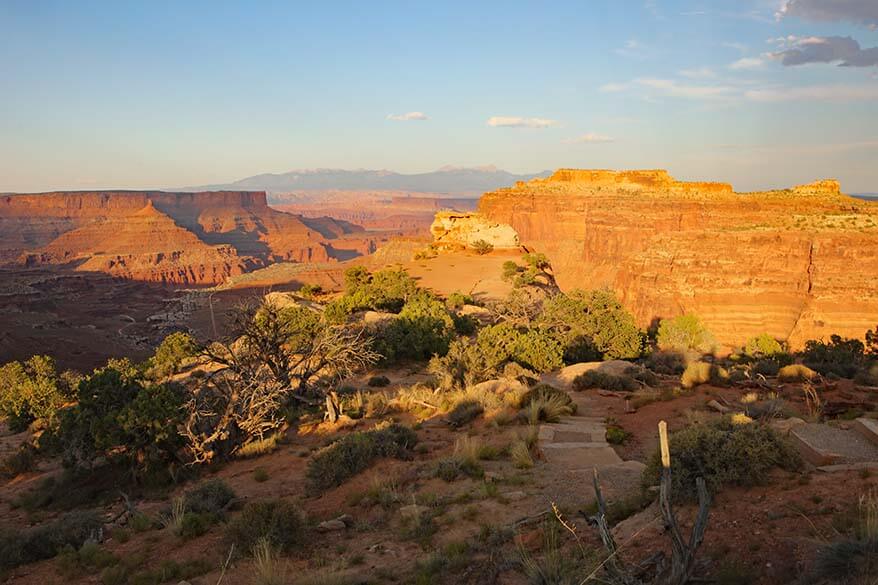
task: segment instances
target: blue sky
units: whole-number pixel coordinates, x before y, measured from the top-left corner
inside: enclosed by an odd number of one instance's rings
[[[519,173],[568,166],[586,168],[667,168],[679,178],[725,180],[741,191],[787,185],[836,176],[848,192],[878,191],[878,48],[878,3],[873,0],[583,0],[564,2],[226,2],[215,1],[63,2],[0,0],[0,191],[164,187],[225,182],[253,174],[305,168],[385,168],[405,172],[429,171],[444,165],[495,165]]]

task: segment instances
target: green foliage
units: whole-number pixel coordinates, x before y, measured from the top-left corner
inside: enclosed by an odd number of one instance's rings
[[[767,481],[770,470],[776,467],[794,471],[800,467],[802,461],[795,448],[768,426],[756,423],[734,424],[728,417],[714,422],[693,424],[671,434],[669,441],[671,458],[672,492],[676,498],[694,499],[696,495],[696,477],[703,477],[709,489],[714,492],[727,485],[750,486],[761,484]],[[644,482],[647,486],[658,484],[661,471],[661,456],[657,449],[649,460],[643,474]]]
[[[433,295],[425,291],[420,291],[408,300],[396,318],[385,323],[380,327],[375,337],[375,349],[389,362],[408,359],[413,360],[425,360],[434,355],[445,355],[455,334],[454,322],[445,305]]]
[[[486,327],[479,331],[477,338],[477,345],[484,355],[490,368],[497,368],[508,362],[514,362],[526,368],[540,372],[545,372],[560,368],[563,364],[563,348],[561,343],[553,337],[548,330],[536,328],[518,328],[508,322]]]
[[[198,349],[198,344],[191,334],[183,332],[174,332],[166,337],[159,345],[151,361],[150,375],[157,379],[161,379],[177,373],[185,360],[196,356]]]
[[[488,254],[494,250],[494,245],[484,240],[480,239],[472,243],[471,246],[472,248],[477,254],[482,255]]]
[[[185,493],[183,499],[184,507],[186,511],[201,514],[220,514],[225,510],[229,503],[235,499],[236,495],[224,480],[217,478],[204,481],[194,488]]]
[[[239,514],[229,522],[227,529],[227,537],[237,550],[249,554],[260,540],[266,539],[275,550],[287,552],[304,541],[305,526],[300,511],[292,503],[282,500],[267,500],[248,503]]]
[[[309,462],[306,474],[309,492],[316,493],[340,485],[349,478],[369,467],[374,460],[384,457],[406,457],[417,441],[417,435],[409,428],[396,424],[378,426],[370,430],[351,433],[318,451]]]
[[[306,283],[301,286],[297,292],[301,296],[307,299],[312,299],[319,295],[323,293],[323,289],[320,285],[308,283]]]
[[[524,266],[520,265],[513,261],[505,261],[502,267],[502,280],[512,283],[515,288],[530,286],[535,286],[552,289],[557,289],[550,262],[545,254],[539,253],[530,253],[522,255]]]
[[[631,437],[632,434],[617,426],[607,426],[605,438],[608,443],[619,445],[623,444],[627,439]]]
[[[833,374],[842,377],[853,378],[864,363],[865,346],[860,340],[846,338],[836,335],[832,335],[829,342],[818,340],[808,340],[801,355],[804,364],[823,375]]]
[[[67,547],[78,549],[89,539],[96,537],[104,522],[94,511],[74,511],[58,519],[30,529],[13,531],[0,530],[0,570],[7,569],[53,557]]]
[[[780,342],[765,332],[748,340],[744,348],[744,352],[748,357],[757,359],[762,358],[769,358],[784,353],[784,349]]]
[[[630,392],[636,390],[641,386],[631,376],[625,375],[617,375],[601,372],[597,370],[589,370],[578,376],[572,381],[572,389],[579,391],[596,388],[614,391],[621,391]]]
[[[645,365],[654,372],[665,375],[679,375],[684,372],[686,365],[686,358],[684,354],[678,351],[672,350],[658,350],[651,353],[647,359]]]
[[[22,445],[17,449],[3,458],[0,462],[0,477],[14,478],[20,474],[25,473],[34,469],[36,465],[36,449],[31,445],[26,443]]]
[[[453,291],[446,299],[446,305],[449,310],[457,310],[466,305],[471,305],[475,303],[472,297],[459,291]]]
[[[447,352],[444,356],[434,356],[429,362],[428,371],[438,379],[440,387],[445,390],[462,389],[489,379],[494,373],[485,356],[478,346],[470,343],[466,340],[458,339],[451,343]]]
[[[145,385],[141,374],[126,360],[110,360],[106,367],[97,370],[89,377],[81,382],[78,389],[78,404],[64,411],[60,419],[59,442],[63,447],[66,464],[90,464],[100,456],[125,459],[135,474],[165,467],[173,458],[182,441],[176,429],[182,420],[183,395],[180,387],[172,384]]]
[[[435,476],[448,482],[452,482],[462,476],[474,478],[479,478],[484,475],[484,471],[477,461],[469,459],[454,456],[450,456],[441,459],[436,463]]]
[[[58,375],[54,360],[50,357],[36,355],[23,362],[10,362],[0,367],[0,417],[6,418],[13,431],[25,430],[32,421],[39,419],[52,420],[63,405],[73,397],[75,385],[78,381],[74,374],[68,372]]]
[[[558,293],[544,303],[543,309],[537,323],[551,329],[564,346],[564,358],[567,363],[598,360],[631,359],[639,357],[643,351],[645,335],[637,326],[633,316],[623,308],[611,290],[601,289],[586,291],[576,289],[567,294]]]
[[[694,362],[688,365],[681,377],[681,384],[683,388],[690,389],[702,384],[725,385],[729,383],[729,374],[727,370],[717,365],[704,362]]]
[[[874,358],[878,358],[878,325],[874,330],[868,330],[865,334],[865,348],[866,354]]]
[[[673,350],[681,352],[694,351],[702,353],[709,353],[715,350],[716,344],[715,338],[705,327],[696,315],[686,314],[670,319],[664,319],[660,322],[657,334],[657,343],[659,348],[665,350]]]

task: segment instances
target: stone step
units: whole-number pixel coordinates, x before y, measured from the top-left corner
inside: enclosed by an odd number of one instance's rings
[[[864,437],[872,443],[878,445],[878,420],[865,418],[859,418],[855,420],[853,428],[862,436]]]
[[[546,459],[549,464],[561,466],[572,471],[617,464],[623,462],[617,453],[606,443],[592,442],[581,442],[579,443],[559,443],[541,444],[540,447]]]
[[[789,436],[797,447],[805,460],[818,467],[839,464],[878,461],[878,445],[872,443],[857,432],[852,430],[846,430],[823,424],[810,423],[797,426],[790,430]]]
[[[605,442],[606,428],[602,421],[581,417],[563,417],[559,423],[549,423],[541,425],[539,431],[539,441],[546,443],[598,442]]]

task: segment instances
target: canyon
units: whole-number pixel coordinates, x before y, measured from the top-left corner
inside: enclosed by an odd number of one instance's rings
[[[796,348],[809,339],[837,334],[861,338],[878,320],[878,204],[843,195],[837,181],[826,180],[781,190],[737,194],[728,183],[679,182],[662,170],[617,171],[560,169],[548,178],[531,180],[484,194],[476,214],[455,214],[451,230],[447,215],[434,223],[433,238],[446,244],[465,233],[461,246],[479,237],[480,225],[507,225],[514,230],[524,248],[548,254],[563,289],[611,287],[645,328],[662,318],[688,313],[698,314],[721,343],[732,349],[754,335],[766,332]]]
[[[105,273],[121,278],[175,285],[212,285],[222,283],[226,278],[275,262],[329,262],[348,259],[372,252],[384,239],[352,223],[327,217],[305,217],[276,210],[268,206],[265,192],[235,191],[176,193],[157,191],[95,191],[91,192],[59,192],[0,196],[0,263],[28,266],[72,266],[79,270]]]

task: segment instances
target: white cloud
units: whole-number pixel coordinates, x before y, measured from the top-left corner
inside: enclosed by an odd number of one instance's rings
[[[679,71],[679,75],[686,77],[695,79],[700,78],[712,78],[716,77],[716,73],[711,68],[707,67],[698,67],[700,68],[686,69]]]
[[[746,44],[735,42],[724,42],[720,44],[724,47],[734,49],[741,52],[745,52],[748,48]]]
[[[533,118],[500,116],[493,116],[487,120],[487,125],[491,127],[505,127],[538,128],[546,128],[559,125],[556,120],[532,117]]]
[[[607,143],[614,142],[615,139],[609,136],[591,132],[588,132],[577,137],[564,140],[564,143],[571,144],[582,144],[586,143],[588,144]]]
[[[858,42],[849,36],[845,37],[836,36],[822,37],[817,36],[807,37],[788,36],[784,38],[772,39],[768,42],[778,43],[783,50],[770,54],[770,58],[779,59],[784,66],[793,66],[814,63],[837,63],[841,66],[850,67],[865,67],[878,66],[878,47],[862,48]]]
[[[608,83],[599,87],[599,91],[607,93],[611,93],[624,91],[629,89],[630,85],[622,83]]]
[[[643,58],[647,56],[649,52],[649,48],[636,39],[630,39],[625,42],[625,46],[614,51],[619,55],[627,57]]]
[[[695,99],[707,99],[723,97],[730,92],[730,88],[720,85],[698,85],[680,84],[676,80],[653,78],[638,78],[633,81],[636,85],[654,90],[658,93],[668,96]]]
[[[391,114],[387,116],[387,120],[402,121],[421,121],[429,119],[427,115],[422,112],[415,111],[402,114]]]
[[[826,22],[845,21],[867,26],[874,29],[878,26],[878,3],[874,0],[783,0],[780,8],[776,14],[778,20],[788,17],[797,17],[805,20]]]
[[[737,60],[727,66],[728,68],[734,70],[748,70],[759,69],[763,67],[765,63],[762,58],[746,57]]]
[[[748,90],[743,93],[744,97],[749,100],[759,102],[817,101],[832,102],[868,101],[878,99],[878,84],[846,85],[819,85],[792,87],[780,87]]]

